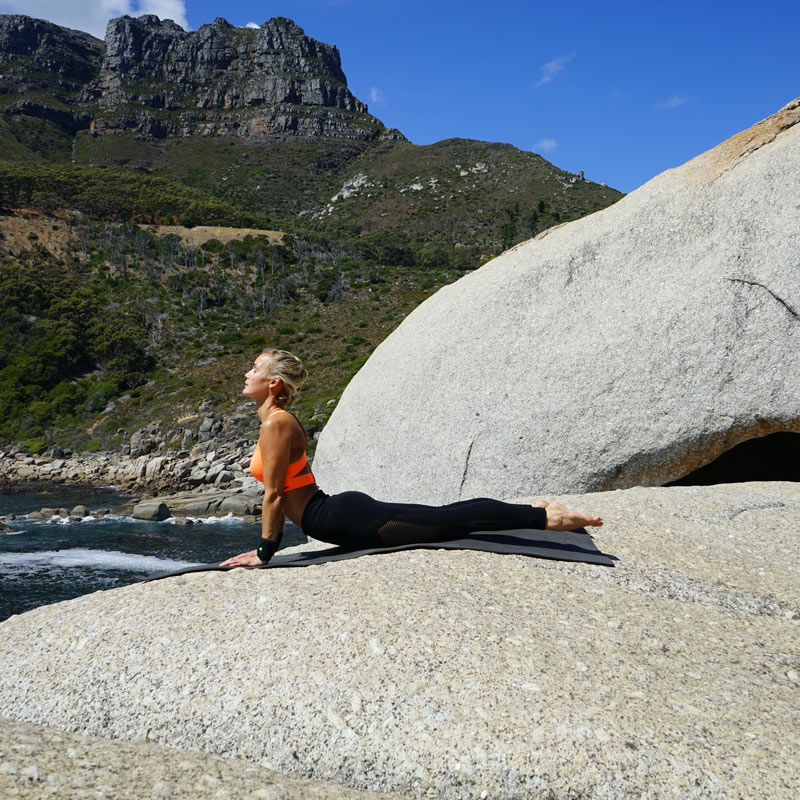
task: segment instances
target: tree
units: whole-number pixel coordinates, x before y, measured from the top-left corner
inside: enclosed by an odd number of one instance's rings
[[[502,224],[500,232],[502,245],[503,249],[507,249],[512,246],[516,237],[516,226],[514,222],[507,222]]]

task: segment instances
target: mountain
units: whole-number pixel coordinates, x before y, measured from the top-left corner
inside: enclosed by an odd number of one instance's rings
[[[0,158],[47,158],[62,160],[69,158],[71,143],[78,130],[87,129],[91,121],[90,115],[83,110],[79,97],[86,85],[98,77],[104,47],[102,42],[89,34],[55,25],[45,21],[19,15],[0,15]]]
[[[345,225],[369,232],[402,229],[421,242],[442,241],[451,246],[475,245],[483,252],[512,244],[558,222],[572,219],[614,203],[622,194],[561,170],[540,157],[506,145],[455,139],[426,146],[411,145],[399,131],[385,127],[349,89],[337,47],[311,39],[290,19],[273,18],[256,29],[234,27],[221,17],[189,33],[173,22],[147,15],[134,19],[127,15],[110,21],[104,42],[82,33],[24,16],[0,16],[0,144],[5,158],[63,161],[91,167],[116,167],[157,174],[265,215],[281,227],[292,227],[299,220],[328,228]]]
[[[191,33],[169,20],[162,21],[150,14],[135,19],[126,16],[110,21],[106,34],[105,51],[97,80],[87,86],[83,101],[97,104],[98,111],[91,128],[94,136],[131,130],[153,137],[212,135],[253,139],[285,135],[370,141],[383,136],[400,136],[387,132],[382,123],[367,113],[367,107],[349,91],[337,47],[312,40],[290,19],[273,18],[256,29],[234,27],[221,17]]]
[[[0,16],[0,90],[3,95],[3,117],[21,144],[37,156],[54,157],[52,142],[85,130],[94,138],[131,132],[145,139],[164,139],[168,137],[230,136],[250,142],[279,137],[314,137],[367,143],[377,139],[402,139],[400,132],[387,130],[348,89],[337,47],[309,39],[291,19],[273,18],[257,29],[235,27],[220,17],[190,33],[171,21],[146,14],[138,19],[125,16],[110,21],[104,42],[83,33],[25,16]],[[49,137],[26,135],[25,129],[37,123],[49,122]]]

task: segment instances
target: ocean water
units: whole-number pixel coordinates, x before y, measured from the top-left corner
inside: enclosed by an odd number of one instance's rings
[[[173,521],[143,522],[118,512],[73,523],[57,518],[50,521],[29,520],[24,516],[43,507],[71,509],[80,503],[91,511],[119,507],[130,498],[111,489],[69,486],[45,492],[4,493],[0,488],[0,517],[15,513],[18,518],[6,523],[12,532],[0,535],[0,620],[45,604],[57,602],[100,590],[112,589],[136,582],[156,572],[174,570],[197,564],[216,562],[254,547],[260,535],[260,527],[230,516],[205,520],[189,526],[177,526]],[[307,540],[297,527],[287,523],[282,547],[292,546]]]

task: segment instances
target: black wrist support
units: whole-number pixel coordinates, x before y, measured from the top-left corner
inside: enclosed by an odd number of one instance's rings
[[[268,563],[277,550],[280,544],[280,538],[276,541],[262,538],[256,551],[259,559],[264,563]]]

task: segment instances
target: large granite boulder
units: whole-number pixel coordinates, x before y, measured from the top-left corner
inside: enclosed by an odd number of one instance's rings
[[[800,100],[679,168],[665,172],[609,208],[550,231],[511,250],[425,301],[381,344],[347,388],[319,440],[313,470],[325,490],[361,489],[380,498],[417,502],[445,502],[487,493],[506,498],[541,492],[587,491],[667,483],[709,462],[737,443],[778,431],[800,431],[800,230],[797,207],[800,183]]]
[[[635,488],[572,498],[574,506],[602,513],[608,524],[596,535],[601,548],[620,557],[615,568],[464,551],[409,551],[295,569],[196,573],[99,593],[29,611],[0,623],[0,716],[87,735],[160,744],[250,761],[293,775],[331,781],[359,789],[444,798],[707,798],[760,797],[794,800],[800,775],[797,698],[800,687],[800,549],[800,483],[753,483],[712,487]]]

